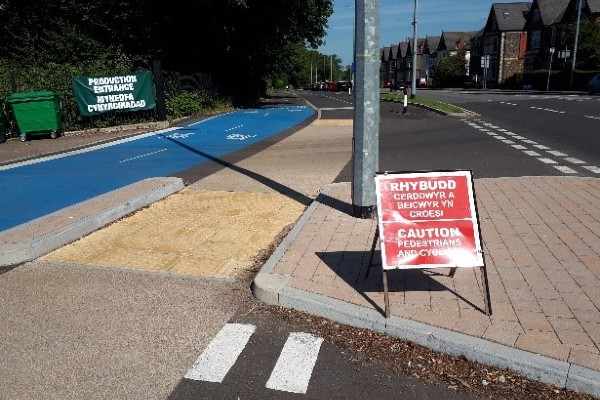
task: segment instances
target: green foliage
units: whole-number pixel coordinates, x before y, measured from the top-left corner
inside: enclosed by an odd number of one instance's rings
[[[428,99],[423,97],[415,97],[408,100],[409,104],[423,106],[443,112],[448,113],[460,113],[464,112],[464,110],[454,105],[437,101],[437,100]],[[384,93],[380,95],[381,101],[387,101],[401,103],[404,101],[404,96],[399,94],[393,93]]]
[[[581,24],[579,39],[577,60],[579,60],[577,66],[579,69],[594,70],[600,69],[600,21],[594,23],[593,21],[584,20]]]
[[[461,86],[467,78],[466,75],[466,64],[464,54],[459,53],[457,54],[443,58],[442,60],[436,68],[433,82],[435,86],[448,87],[457,86]]]
[[[227,100],[222,98],[217,98],[206,91],[200,90],[194,90],[178,93],[167,97],[166,102],[167,113],[170,119],[175,119],[188,116],[195,116],[207,113],[208,111],[221,110],[226,109],[231,107],[231,103]]]
[[[106,0],[102,2],[83,2],[75,0],[4,0],[0,9],[0,54],[14,64],[45,67],[50,63],[76,65],[90,65],[100,60],[101,64],[116,67],[125,63],[144,68],[152,58],[161,57],[165,69],[187,72],[200,71],[222,77],[223,88],[234,95],[256,96],[261,81],[285,71],[289,76],[288,80],[297,80],[295,73],[299,68],[292,55],[297,54],[299,46],[309,46],[315,48],[322,43],[328,18],[333,11],[332,0],[219,0],[202,0],[191,2],[184,0],[173,0],[167,3],[150,0]]]
[[[570,69],[560,71],[552,70],[550,78],[550,90],[571,90],[586,91],[589,80],[600,70],[586,71],[575,70],[573,76],[573,88],[570,87]],[[503,87],[510,89],[523,89],[524,85],[531,85],[533,90],[546,90],[548,79],[548,70],[539,70],[528,73],[521,73],[513,75],[504,82]]]

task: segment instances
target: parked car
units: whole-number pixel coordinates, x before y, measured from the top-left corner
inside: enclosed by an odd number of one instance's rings
[[[588,85],[588,93],[592,95],[598,93],[600,93],[600,73],[594,76],[590,81]]]

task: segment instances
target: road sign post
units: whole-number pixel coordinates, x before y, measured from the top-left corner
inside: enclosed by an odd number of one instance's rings
[[[484,293],[485,310],[487,315],[491,315],[491,310],[487,276],[474,194],[471,171],[439,171],[437,172],[391,173],[379,173],[375,176],[378,214],[378,234],[381,250],[386,318],[390,315],[387,288],[387,271],[395,269],[418,269],[451,268],[451,277],[457,268],[481,268]]]

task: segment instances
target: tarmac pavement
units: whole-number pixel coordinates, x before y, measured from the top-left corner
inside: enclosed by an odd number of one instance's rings
[[[535,177],[476,179],[475,187],[490,287],[492,316],[485,316],[479,269],[460,269],[452,279],[445,270],[390,271],[389,275],[391,318],[384,318],[382,275],[377,251],[369,276],[365,277],[377,221],[353,218],[349,183],[332,183],[351,158],[352,128],[348,121],[316,121],[263,150],[186,186],[176,178],[159,178],[126,189],[130,194],[120,198],[118,192],[79,206],[77,215],[66,209],[67,218],[53,217],[21,228],[22,237],[9,232],[0,232],[0,255],[14,254],[10,265],[42,256],[38,261],[0,270],[0,282],[4,304],[20,305],[0,312],[2,326],[10,326],[11,315],[35,301],[34,291],[28,299],[10,291],[13,280],[26,279],[26,274],[47,274],[53,269],[65,274],[74,265],[80,281],[89,283],[106,271],[144,271],[143,280],[170,277],[217,277],[227,283],[253,271],[257,257],[285,230],[293,227],[255,277],[252,289],[255,296],[264,302],[289,307],[359,327],[364,327],[416,342],[435,349],[521,373],[525,376],[600,397],[600,179],[569,177]],[[51,274],[36,279],[38,293],[53,289]],[[145,196],[148,192],[167,187],[159,196]],[[110,290],[127,290],[127,278],[124,283],[116,285]],[[60,243],[55,232],[70,231]],[[51,247],[44,247],[47,238],[54,238]],[[93,302],[82,302],[81,307],[93,307]],[[65,247],[76,236],[84,238]],[[54,227],[41,233],[40,227]],[[28,253],[23,248],[40,249]],[[145,200],[129,201],[128,197]]]

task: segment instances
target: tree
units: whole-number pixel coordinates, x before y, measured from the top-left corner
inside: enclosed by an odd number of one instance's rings
[[[581,21],[581,27],[580,31],[577,57],[578,63],[578,68],[590,70],[600,70],[600,21],[592,21],[585,19]]]
[[[327,21],[332,12],[332,0],[209,0],[157,2],[153,0],[107,0],[100,2],[69,0],[0,0],[0,55],[14,64],[43,66],[51,62],[79,64],[92,63],[100,59],[109,64],[149,65],[151,58],[161,57],[164,67],[183,71],[206,72],[219,77],[223,88],[237,94],[259,94],[262,82],[269,76],[290,68],[290,60],[297,52],[297,44],[315,48],[321,44]]]
[[[462,84],[464,82],[466,74],[466,64],[464,52],[458,52],[457,54],[445,57],[440,62],[436,68],[434,78],[434,86],[453,86]]]

